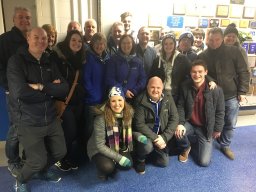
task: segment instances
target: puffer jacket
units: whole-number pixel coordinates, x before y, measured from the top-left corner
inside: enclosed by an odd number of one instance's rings
[[[133,126],[134,130],[139,132],[143,134],[148,138],[154,141],[158,136],[153,130],[154,125],[155,121],[155,113],[152,104],[149,100],[149,96],[147,94],[145,90],[142,94],[140,94],[136,100],[135,108],[135,112],[133,120]],[[176,106],[171,95],[167,93],[165,93],[163,98],[161,102],[161,107],[159,116],[160,120],[160,130],[159,132],[162,137],[165,141],[166,143],[171,139],[174,134],[175,131],[178,124],[179,119]]]
[[[214,50],[210,49],[209,47],[198,56],[199,59],[204,59],[208,67],[208,75],[212,77],[222,88],[224,93],[225,99],[226,100],[236,97],[239,95],[244,95],[248,92],[249,86],[249,81],[250,77],[248,67],[240,51],[237,47],[233,46],[227,46],[223,44],[220,47]]]
[[[11,109],[14,115],[13,119],[14,123],[20,123],[24,125],[39,127],[48,125],[56,119],[56,111],[53,98],[65,98],[68,92],[69,88],[67,83],[60,73],[55,63],[50,61],[48,55],[44,52],[39,61],[35,58],[28,52],[28,48],[25,47],[18,50],[16,54],[11,57],[8,63],[7,72],[8,83],[10,92],[10,102],[16,103]],[[32,89],[28,84],[42,83],[44,87],[42,91]],[[60,79],[61,83],[57,84],[52,82],[57,79]]]
[[[207,81],[205,90],[203,92],[204,97],[205,101],[205,105],[204,108],[206,121],[205,125],[206,131],[205,135],[209,140],[212,136],[213,131],[220,132],[222,131],[224,124],[225,107],[223,91],[220,87],[218,87],[212,90],[209,89],[208,83]],[[193,82],[192,80],[188,80],[182,84],[182,86],[177,107],[179,115],[179,124],[180,124],[184,125],[186,121],[189,121],[191,117],[193,110],[194,99],[193,96]]]

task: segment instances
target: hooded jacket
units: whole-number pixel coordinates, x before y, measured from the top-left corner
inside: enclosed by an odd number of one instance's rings
[[[48,55],[44,52],[39,61],[28,52],[28,48],[23,48],[23,47],[18,50],[16,54],[11,57],[8,63],[7,72],[7,76],[10,93],[10,103],[13,104],[11,109],[14,115],[13,120],[14,123],[18,123],[24,125],[39,127],[48,125],[52,122],[57,118],[56,114],[56,110],[54,104],[54,98],[66,98],[68,91],[68,85],[64,78],[61,76],[56,64],[50,61]],[[42,83],[44,87],[42,91],[32,89],[28,84]],[[57,79],[60,79],[61,83],[57,84],[52,82]]]

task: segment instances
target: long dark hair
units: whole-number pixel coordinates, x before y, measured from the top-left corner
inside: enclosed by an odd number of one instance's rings
[[[76,67],[81,67],[82,65],[85,61],[85,49],[82,35],[81,34],[78,30],[70,30],[72,31],[68,32],[66,37],[65,37],[64,41],[60,42],[58,45],[59,48],[68,61],[69,61],[78,65],[80,65]],[[73,35],[76,34],[80,36],[82,42],[82,46],[80,50],[75,54],[73,52],[70,48],[70,42],[72,35]]]

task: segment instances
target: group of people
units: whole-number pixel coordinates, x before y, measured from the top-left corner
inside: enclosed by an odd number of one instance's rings
[[[78,166],[72,155],[73,145],[75,141],[84,148],[89,157],[96,165],[98,177],[103,181],[115,175],[117,169],[128,169],[132,167],[140,174],[145,174],[145,162],[151,162],[157,166],[164,167],[168,166],[170,150],[176,147],[179,162],[187,162],[190,151],[198,165],[207,167],[210,163],[214,138],[220,145],[221,150],[229,159],[234,160],[234,153],[230,147],[234,131],[239,108],[239,102],[244,100],[249,86],[249,74],[247,58],[237,41],[238,31],[234,25],[229,25],[223,33],[221,28],[211,28],[208,33],[206,45],[202,44],[205,37],[204,31],[200,29],[182,32],[177,42],[174,33],[168,32],[161,37],[159,50],[149,46],[150,32],[148,27],[144,26],[139,29],[136,37],[131,27],[132,14],[128,12],[121,14],[121,20],[113,23],[108,39],[103,33],[97,32],[97,22],[92,19],[86,20],[83,36],[80,23],[74,21],[70,22],[67,28],[67,34],[64,40],[57,44],[57,31],[52,25],[48,24],[31,29],[31,14],[28,9],[21,7],[16,7],[13,16],[14,28],[0,36],[0,84],[6,91],[6,97],[10,122],[6,143],[6,155],[8,159],[8,169],[16,179],[15,191],[29,191],[28,182],[31,178],[57,182],[62,179],[49,169],[53,164],[62,171],[77,170]],[[66,108],[59,119],[54,104],[56,100],[66,101]],[[22,158],[19,155],[19,142],[23,148]]]

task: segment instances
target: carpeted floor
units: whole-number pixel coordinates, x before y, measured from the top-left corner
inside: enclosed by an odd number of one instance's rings
[[[129,171],[119,171],[116,176],[116,177],[105,182],[102,182],[97,179],[94,165],[90,163],[84,163],[79,170],[68,173],[63,173],[57,172],[62,175],[62,180],[56,184],[43,181],[34,180],[29,183],[32,192],[78,192],[82,191],[99,192],[103,191],[110,192],[114,191],[123,192],[142,192],[144,191],[149,192],[153,191],[162,192],[220,192],[255,192],[256,188],[255,184],[256,178],[256,165],[255,161],[256,157],[256,126],[248,126],[244,127],[241,127],[236,130],[234,141],[231,148],[235,151],[236,159],[232,161],[228,159],[219,151],[217,142],[214,146],[212,161],[209,167],[205,168],[197,166],[190,156],[188,163],[179,163],[176,156],[170,156],[170,165],[166,168],[158,168],[151,165],[147,165],[145,175],[138,175],[133,169]],[[9,173],[6,167],[2,167],[0,170],[0,191],[4,192],[11,191],[14,180]]]

